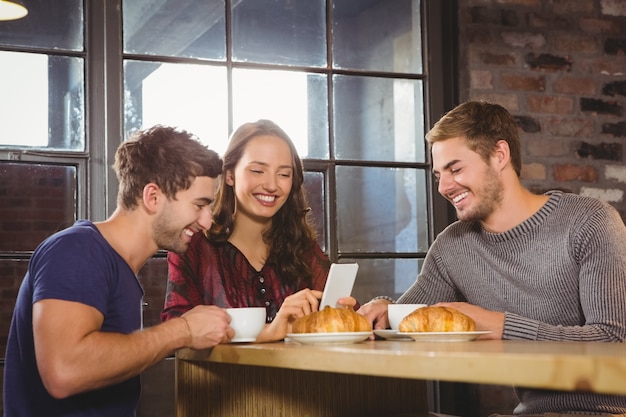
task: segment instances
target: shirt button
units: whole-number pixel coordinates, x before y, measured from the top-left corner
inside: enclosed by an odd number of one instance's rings
[[[265,303],[265,306],[269,306],[270,304],[269,300],[268,302],[267,300]]]
[[[266,289],[264,288],[263,288],[260,290],[261,294],[265,294],[266,293]]]
[[[259,282],[262,283],[264,283],[264,277],[260,276],[259,278]]]

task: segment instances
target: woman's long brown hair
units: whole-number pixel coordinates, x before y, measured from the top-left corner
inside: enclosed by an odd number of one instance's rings
[[[290,137],[274,122],[264,119],[241,125],[231,136],[228,147],[223,157],[223,174],[220,179],[213,208],[213,224],[207,234],[209,240],[220,242],[227,241],[232,232],[236,199],[233,187],[225,183],[226,172],[233,171],[240,160],[249,141],[256,137],[265,135],[278,137],[285,141],[290,148],[292,156],[293,174],[292,188],[285,203],[272,219],[271,227],[263,234],[263,239],[269,246],[269,256],[266,262],[273,262],[276,266],[278,275],[284,283],[294,287],[300,281],[310,286],[312,279],[312,272],[304,254],[312,249],[315,243],[316,233],[308,218],[309,209],[302,186],[304,179],[302,162]]]

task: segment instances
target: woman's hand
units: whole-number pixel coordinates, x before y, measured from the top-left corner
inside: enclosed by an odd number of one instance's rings
[[[271,323],[267,324],[257,338],[256,342],[267,342],[271,341],[282,340],[291,329],[293,323],[297,318],[302,317],[313,312],[318,311],[319,302],[322,295],[322,291],[308,289],[304,289],[285,298],[285,299],[274,319]]]
[[[348,297],[343,297],[339,299],[338,298],[337,307],[339,308],[343,307],[344,308],[349,308],[354,309],[357,304],[357,300],[350,296]]]

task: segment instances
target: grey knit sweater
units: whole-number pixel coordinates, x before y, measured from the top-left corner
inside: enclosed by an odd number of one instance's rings
[[[511,230],[497,234],[486,232],[478,223],[456,222],[447,227],[436,239],[429,251],[415,283],[397,302],[434,304],[441,301],[465,301],[490,310],[505,312],[503,339],[528,340],[626,342],[626,227],[615,209],[606,203],[590,198],[553,191],[547,203],[531,217]],[[520,403],[515,410],[515,414],[538,414],[548,412],[587,412],[626,413],[626,397],[622,396],[517,388]]]

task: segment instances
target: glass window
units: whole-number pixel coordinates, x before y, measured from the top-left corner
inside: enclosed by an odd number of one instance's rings
[[[211,148],[222,154],[225,149],[228,137],[228,109],[226,69],[222,67],[177,63],[175,64],[126,60],[124,66],[125,92],[125,130],[127,135],[134,130],[145,128],[158,124],[178,126],[196,135]]]
[[[233,21],[232,38],[232,56],[235,61],[290,65],[322,67],[326,65],[326,43],[325,0],[288,1],[262,0],[241,0],[232,2],[232,17]]]
[[[24,2],[28,9],[28,15],[20,20],[4,21],[0,22],[0,45],[35,48],[54,49],[58,51],[83,51],[83,34],[84,30],[83,13],[83,0],[54,0],[56,1]],[[4,72],[5,65],[0,65]]]
[[[123,15],[124,49],[126,53],[167,56],[174,57],[188,57],[221,60],[225,59],[225,0],[147,0],[143,1],[129,0],[123,0]]]
[[[422,67],[421,0],[313,0],[309,1],[241,0],[226,3],[223,19],[216,15],[201,36],[193,30],[195,15],[186,13],[191,9],[209,8],[216,13],[221,4],[213,0],[210,7],[198,0],[186,0],[182,7],[172,0],[122,0],[124,5],[124,94],[125,132],[159,123],[181,126],[196,134],[222,155],[230,133],[243,123],[267,118],[279,124],[292,137],[306,168],[305,187],[320,245],[334,262],[350,257],[366,263],[394,265],[397,276],[404,271],[393,264],[412,265],[408,274],[414,280],[418,263],[429,246],[429,220],[427,192],[429,170],[424,139],[425,127],[425,86],[427,79]],[[153,24],[165,18],[172,20],[170,26]]]
[[[426,251],[428,247],[427,205],[425,183],[425,171],[405,168],[352,167],[339,165],[336,169],[337,187],[337,217],[338,229],[337,234],[340,252],[386,252],[397,253]]]
[[[359,268],[353,289],[352,294],[362,305],[375,297],[381,295],[386,295],[396,299],[401,295],[414,283],[422,265],[422,260],[414,259],[366,259],[342,258],[341,263],[355,262],[359,264]]]
[[[27,16],[17,20],[0,22],[0,46],[10,46],[14,51],[0,51],[0,66],[2,74],[0,78],[0,147],[5,146],[25,148],[42,148],[58,150],[85,151],[85,128],[83,36],[83,11],[82,0],[57,0],[59,1],[25,5],[30,8]]]
[[[425,162],[423,90],[421,81],[404,79],[338,75],[334,75],[334,106],[335,154],[337,159],[348,159],[378,161],[417,162]]]
[[[409,73],[422,73],[422,49],[420,13],[420,0],[374,0],[370,1],[336,0],[333,3],[333,66],[337,68],[348,68],[362,70]]]
[[[32,251],[46,238],[56,232],[72,225],[76,219],[77,181],[75,167],[48,165],[33,163],[19,163],[1,162],[0,167],[0,251],[12,252],[17,251]]]
[[[291,71],[240,69],[233,69],[233,123],[235,127],[244,123],[261,119],[269,119],[281,126],[294,142],[301,158],[328,158],[328,145],[327,88],[326,76],[322,75]]]
[[[0,145],[12,145],[22,147],[50,148],[61,150],[81,151],[85,150],[84,115],[84,64],[82,58],[8,51],[0,51],[0,66],[2,73],[0,80],[0,121]]]
[[[326,215],[326,209],[325,202],[326,198],[325,185],[325,177],[323,172],[317,172],[305,171],[304,176],[304,183],[305,195],[309,204],[310,210],[308,214],[310,220],[313,224],[317,233],[317,237],[318,243],[323,250],[327,251],[325,223]]]

